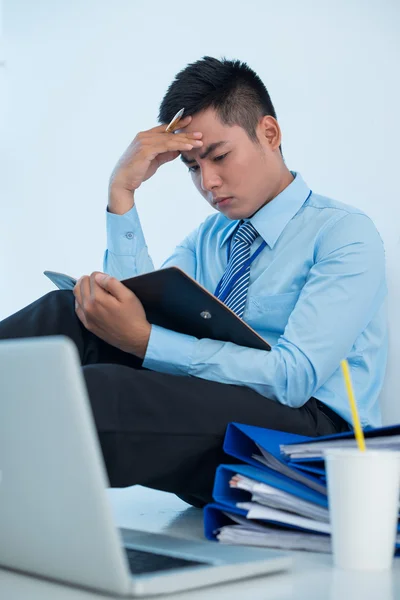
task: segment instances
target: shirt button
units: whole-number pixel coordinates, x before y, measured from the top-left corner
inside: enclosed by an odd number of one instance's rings
[[[127,232],[125,235],[126,238],[128,239],[132,239],[134,236],[135,235],[131,232]]]

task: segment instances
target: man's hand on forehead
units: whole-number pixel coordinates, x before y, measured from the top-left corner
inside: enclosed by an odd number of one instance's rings
[[[111,176],[110,183],[109,208],[110,212],[123,214],[132,207],[134,202],[132,194],[139,188],[142,183],[152,177],[160,166],[177,158],[184,151],[189,151],[195,148],[200,148],[203,144],[201,139],[203,134],[195,131],[191,132],[186,129],[193,119],[190,115],[181,119],[178,124],[179,128],[173,132],[166,130],[166,124],[159,125],[149,130],[138,133],[117,164]]]

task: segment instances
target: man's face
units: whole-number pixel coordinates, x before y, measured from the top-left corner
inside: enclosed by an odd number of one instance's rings
[[[208,109],[194,115],[185,131],[202,133],[203,146],[186,152],[182,152],[181,157],[189,169],[195,186],[210,205],[230,219],[235,220],[250,217],[276,195],[276,189],[282,168],[282,161],[279,149],[280,137],[279,128],[274,120],[270,121],[273,127],[278,127],[278,141],[275,137],[271,143],[272,136],[266,135],[265,119],[270,119],[264,116],[257,129],[258,144],[251,140],[244,129],[237,125],[229,126],[222,124],[214,110]]]

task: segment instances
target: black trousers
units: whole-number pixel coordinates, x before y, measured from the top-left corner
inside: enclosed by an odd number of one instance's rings
[[[223,452],[222,446],[227,423],[233,421],[311,436],[326,435],[347,429],[347,423],[316,400],[311,398],[302,408],[293,409],[268,399],[247,387],[218,383],[194,377],[163,374],[142,368],[142,361],[106,343],[88,331],[75,315],[74,298],[71,291],[54,291],[0,322],[0,339],[22,338],[62,334],[72,338],[78,349],[101,447],[111,487],[122,487],[137,484],[175,493],[196,507],[210,501],[215,470],[219,463],[235,461]]]

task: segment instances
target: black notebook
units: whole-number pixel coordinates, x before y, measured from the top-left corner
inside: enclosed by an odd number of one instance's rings
[[[232,342],[238,345],[263,350],[271,350],[270,345],[221,301],[180,269],[176,267],[169,267],[123,280],[122,283],[136,294],[144,307],[148,321],[152,324],[201,339],[205,338]],[[61,273],[46,270],[44,274],[60,289],[73,289],[76,283],[76,279]]]

